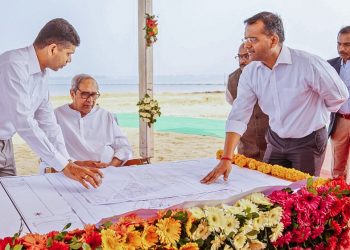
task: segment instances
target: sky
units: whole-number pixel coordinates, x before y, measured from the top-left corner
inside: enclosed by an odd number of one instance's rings
[[[225,77],[237,67],[237,62],[234,57],[244,35],[244,20],[261,11],[270,11],[280,15],[284,23],[286,39],[285,44],[292,48],[304,50],[320,56],[326,60],[337,56],[336,43],[337,34],[340,28],[350,24],[350,1],[346,0],[236,0],[153,0],[153,13],[159,17],[159,30],[158,41],[153,46],[154,76],[203,75],[215,75]],[[5,51],[30,45],[44,24],[54,18],[61,17],[67,19],[77,30],[81,39],[81,44],[77,49],[71,64],[58,72],[51,74],[55,76],[72,76],[79,73],[86,73],[96,76],[106,76],[115,78],[132,77],[138,77],[138,29],[137,24],[138,0],[31,0],[0,0],[1,7],[0,24],[1,41],[0,46],[0,54]]]

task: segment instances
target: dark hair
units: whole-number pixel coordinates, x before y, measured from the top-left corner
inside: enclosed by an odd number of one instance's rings
[[[345,34],[350,33],[350,26],[346,26],[342,28],[341,28],[338,34],[338,36],[341,34]]]
[[[284,32],[283,23],[280,17],[276,14],[269,12],[264,11],[266,12],[261,12],[249,18],[244,21],[244,24],[248,24],[250,25],[255,23],[259,20],[263,21],[265,31],[267,35],[269,35],[276,34],[279,38],[279,42],[282,44],[284,42],[285,38]]]
[[[68,43],[70,43],[75,46],[79,46],[80,42],[80,38],[77,32],[74,28],[69,22],[62,18],[57,18],[48,22],[40,31],[33,44],[37,47],[42,48],[53,43],[64,46]]]

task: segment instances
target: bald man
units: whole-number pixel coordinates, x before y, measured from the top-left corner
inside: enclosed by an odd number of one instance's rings
[[[243,135],[238,146],[238,153],[257,160],[262,161],[263,159],[267,144],[265,140],[265,136],[268,126],[268,117],[260,108],[257,102],[254,107],[253,113],[247,126],[247,130]],[[227,88],[226,93],[226,100],[231,106],[237,95],[237,89],[239,81],[240,76],[244,67],[249,64],[250,60],[248,52],[246,48],[244,48],[244,44],[241,44],[239,48],[238,53],[235,57],[239,62],[239,68],[229,75]]]

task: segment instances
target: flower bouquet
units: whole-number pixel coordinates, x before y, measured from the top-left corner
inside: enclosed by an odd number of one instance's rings
[[[147,93],[146,93],[144,97],[137,103],[137,106],[139,106],[139,116],[143,121],[147,123],[150,128],[151,126],[151,125],[157,121],[156,119],[161,116],[160,108],[157,100],[152,99]]]
[[[145,15],[146,20],[146,24],[144,28],[146,35],[145,33],[146,46],[149,47],[154,43],[157,41],[158,27],[157,19],[155,19],[155,15],[151,15],[146,13],[146,17]]]

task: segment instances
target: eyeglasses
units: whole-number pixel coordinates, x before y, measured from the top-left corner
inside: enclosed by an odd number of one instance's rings
[[[240,60],[245,59],[243,60],[248,60],[249,58],[249,54],[247,53],[243,54],[237,54],[235,57],[236,61],[238,58]]]
[[[89,92],[83,91],[78,88],[76,89],[80,91],[80,97],[83,99],[87,99],[91,97],[92,97],[93,100],[95,100],[99,98],[100,97],[100,93],[98,92]]]
[[[253,44],[258,42],[258,38],[254,37],[246,37],[248,38],[243,38],[242,41],[244,44],[249,43]]]

